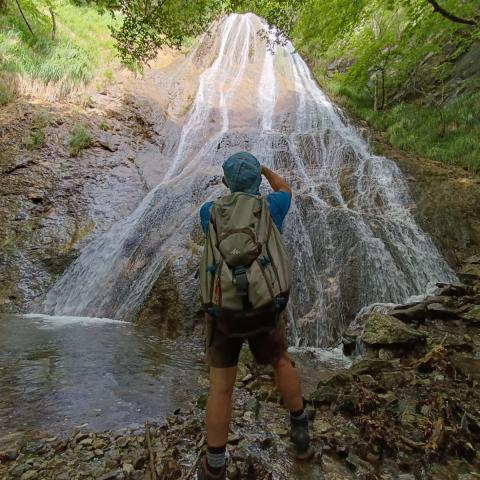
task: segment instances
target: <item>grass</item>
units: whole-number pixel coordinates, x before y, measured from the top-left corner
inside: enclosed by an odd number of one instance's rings
[[[402,103],[384,112],[375,112],[371,110],[363,109],[359,112],[376,128],[385,131],[389,142],[396,147],[414,152],[445,163],[459,165],[471,171],[480,172],[480,93],[469,96],[459,98],[441,107],[432,107],[420,106],[415,103]]]
[[[402,102],[382,111],[374,111],[371,104],[371,100],[364,98],[333,81],[321,81],[327,91],[347,107],[352,109],[355,114],[363,118],[376,129],[385,132],[387,141],[395,147],[448,164],[454,164],[476,173],[480,173],[480,93],[463,96],[445,103],[442,107],[436,106],[426,106],[418,102]]]
[[[5,105],[11,100],[13,96],[13,92],[11,88],[7,83],[2,81],[1,76],[0,78],[0,106]]]
[[[102,120],[98,126],[102,131],[108,131],[110,128],[108,124],[103,120]]]
[[[33,131],[30,135],[24,142],[24,147],[29,150],[39,149],[44,146],[46,137],[45,136],[45,132],[43,129],[39,129],[41,130]]]
[[[92,141],[91,137],[84,125],[77,124],[73,129],[68,143],[69,148],[69,152],[72,157],[78,156],[83,150],[91,146]]]
[[[23,145],[25,149],[31,150],[38,149],[42,148],[45,144],[46,140],[45,128],[47,127],[49,122],[48,118],[44,113],[40,113],[33,119],[32,130],[29,136],[23,141]]]
[[[6,14],[0,15],[0,71],[29,81],[51,86],[56,85],[63,94],[67,94],[76,87],[86,85],[98,74],[105,70],[112,72],[111,65],[116,62],[114,46],[108,27],[112,21],[110,16],[99,16],[93,8],[82,6],[76,6],[67,1],[58,1],[56,9],[57,32],[55,40],[51,40],[51,25],[47,12],[36,6],[36,2],[25,2],[26,14],[34,32],[34,36],[29,32],[14,3],[10,1]],[[5,103],[12,97],[8,94],[6,82],[0,78],[0,103]],[[104,77],[112,79],[112,73],[107,73]]]

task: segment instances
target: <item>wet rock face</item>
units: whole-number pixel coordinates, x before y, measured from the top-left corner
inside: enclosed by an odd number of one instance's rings
[[[2,275],[0,290],[0,310],[9,312],[29,309],[48,287],[78,255],[80,250],[94,234],[108,229],[111,224],[130,213],[147,191],[145,178],[149,173],[142,163],[158,149],[159,138],[152,129],[154,112],[145,104],[139,104],[119,85],[102,94],[92,95],[84,107],[65,103],[30,103],[26,100],[20,100],[3,107],[0,116],[0,128],[2,132],[0,155],[0,268]],[[74,129],[82,125],[90,138],[89,147],[72,157],[70,143]],[[39,129],[43,132],[43,140],[33,147],[28,144]]]
[[[381,152],[396,162],[407,178],[413,200],[412,210],[418,223],[424,231],[428,233],[438,248],[452,267],[456,268],[469,257],[477,253],[480,248],[480,195],[480,176],[467,172],[462,168],[446,165],[424,158],[420,158],[395,149],[385,144],[381,134],[374,134],[373,144]]]

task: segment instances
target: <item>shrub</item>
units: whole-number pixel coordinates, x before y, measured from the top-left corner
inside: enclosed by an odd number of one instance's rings
[[[26,149],[31,150],[38,149],[42,148],[45,144],[45,140],[46,138],[44,129],[39,129],[37,130],[32,132],[28,138],[24,140],[23,144]]]
[[[75,157],[79,155],[81,151],[89,147],[90,147],[92,141],[90,136],[86,129],[84,125],[76,125],[72,130],[68,145],[69,147],[69,152],[72,157]]]
[[[12,99],[13,93],[10,87],[6,84],[0,81],[0,105],[5,105]]]
[[[108,131],[109,129],[109,127],[107,123],[106,122],[102,120],[99,125],[99,128],[104,131]]]

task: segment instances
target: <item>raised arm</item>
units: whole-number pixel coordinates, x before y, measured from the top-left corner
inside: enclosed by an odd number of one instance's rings
[[[282,191],[292,194],[292,190],[283,178],[279,175],[271,170],[262,164],[262,168],[261,172],[265,177],[268,181],[271,187],[275,191]]]

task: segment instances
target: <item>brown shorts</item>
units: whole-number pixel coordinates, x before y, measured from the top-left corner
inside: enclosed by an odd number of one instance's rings
[[[231,337],[225,336],[219,329],[215,327],[214,321],[208,314],[206,317],[206,356],[207,362],[210,366],[218,368],[226,368],[238,365],[239,354],[245,340],[247,340],[251,351],[258,364],[273,364],[281,357],[288,347],[285,331],[285,326],[282,314],[275,328],[269,331],[259,333],[245,338]]]

